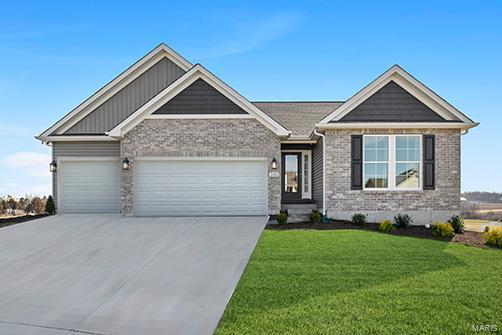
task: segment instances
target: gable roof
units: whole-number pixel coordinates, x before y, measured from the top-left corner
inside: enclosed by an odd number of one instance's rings
[[[193,65],[180,55],[166,45],[162,43],[155,48],[107,84],[100,89],[41,134],[37,138],[43,141],[47,140],[52,136],[57,135],[61,136],[64,132],[72,127],[80,120],[128,85],[160,60],[166,57],[183,70],[188,71]]]
[[[202,79],[199,78],[172,99],[155,111],[152,115],[173,115],[180,114],[184,115],[203,114],[209,115],[220,114],[230,115],[235,114],[249,114]]]
[[[338,108],[344,102],[336,101],[330,101],[318,102],[314,101],[294,102],[258,102],[251,102],[261,110],[290,131],[292,132],[291,137],[309,137],[315,128],[315,124]]]
[[[477,125],[476,123],[408,73],[398,65],[394,65],[380,76],[354,95],[336,110],[328,115],[316,125],[320,128],[340,127],[353,126],[348,122],[341,122],[344,117],[390,82],[393,81],[430,109],[449,122],[448,127],[462,128],[466,129],[471,128]],[[423,126],[431,126],[436,122],[424,122]],[[381,124],[375,124],[374,121],[367,124],[372,123],[372,126],[379,127],[384,126]],[[414,126],[420,122],[408,123],[408,126]]]
[[[248,113],[250,117],[253,117],[277,135],[287,137],[290,133],[288,130],[270,117],[213,74],[206,69],[202,65],[197,64],[181,77],[174,82],[168,87],[162,91],[109,132],[108,135],[115,138],[121,138],[129,131],[142,121],[153,113],[197,80],[202,79],[222,94],[231,101]],[[156,119],[162,117],[162,115],[155,115]],[[172,118],[172,115],[166,115],[166,117]],[[203,117],[200,115],[194,115],[197,117]],[[243,114],[237,114],[238,117]],[[244,114],[245,118],[249,116]]]

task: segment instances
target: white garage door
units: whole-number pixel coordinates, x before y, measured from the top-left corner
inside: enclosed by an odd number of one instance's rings
[[[223,161],[203,160],[165,161],[137,160],[135,164],[134,187],[134,207],[135,215],[142,216],[217,216],[240,215],[267,215],[267,170],[266,161]]]
[[[58,167],[59,175],[58,181],[59,185],[59,212],[67,214],[74,213],[119,213],[120,209],[120,165],[118,160],[114,161],[62,161]]]

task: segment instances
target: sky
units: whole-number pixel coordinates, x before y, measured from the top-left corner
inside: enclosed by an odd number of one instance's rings
[[[502,1],[320,1],[193,1],[116,1],[3,1],[0,16],[0,195],[50,194],[50,148],[34,138],[72,109],[160,43],[164,42],[195,64],[200,63],[250,100],[345,100],[393,65],[397,63],[467,115],[481,124],[462,137],[462,191],[502,191],[502,156],[500,147],[502,119]]]

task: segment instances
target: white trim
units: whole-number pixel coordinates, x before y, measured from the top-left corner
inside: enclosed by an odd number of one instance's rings
[[[281,144],[314,144],[318,142],[315,140],[290,140],[289,139],[281,141]]]
[[[268,116],[211,73],[204,68],[199,63],[179,78],[168,87],[162,91],[131,115],[114,128],[109,133],[110,136],[120,138],[133,128],[143,120],[186,88],[198,79],[202,79],[234,103],[247,112],[272,131],[279,136],[289,136],[290,132]]]
[[[209,156],[205,157],[185,156],[168,156],[170,157],[154,156],[148,157],[134,157],[133,159],[136,161],[266,161],[269,159],[266,157],[221,157]]]
[[[302,199],[312,199],[312,181],[313,183],[312,174],[312,151],[310,150],[300,150],[289,149],[285,150],[281,150],[281,154],[284,153],[301,153],[300,164],[302,170],[301,191],[302,195]],[[309,172],[309,187],[307,192],[305,192],[304,187],[304,177],[305,173],[304,164],[304,155],[307,155],[309,158],[308,170]]]
[[[78,142],[83,141],[116,141],[118,140],[108,136],[87,136],[83,135],[81,136],[42,136],[34,137],[37,139],[43,142],[51,142],[64,141],[69,142],[74,141]]]
[[[159,114],[155,115],[151,114],[144,119],[252,119],[253,117],[248,114]]]
[[[91,156],[87,157],[71,156],[62,156],[56,158],[57,169],[56,170],[57,198],[57,214],[65,214],[62,210],[62,202],[63,196],[62,187],[64,182],[62,173],[64,162],[87,162],[112,161],[120,162],[120,157],[107,157]],[[119,172],[118,176],[120,180],[120,169],[122,165],[118,164]],[[120,182],[119,180],[119,188],[120,186]]]
[[[372,192],[377,191],[398,191],[396,192],[405,191],[423,191],[423,161],[422,134],[363,134],[363,150],[362,171],[363,191],[368,191]],[[411,136],[419,138],[419,146],[420,152],[419,157],[419,184],[417,188],[397,188],[396,185],[396,137],[409,137]],[[365,178],[365,163],[386,163],[382,161],[366,162],[365,157],[365,139],[368,137],[388,137],[388,160],[385,162],[388,164],[387,169],[387,188],[367,188],[364,186]],[[416,161],[409,161],[413,163]]]
[[[65,116],[40,135],[41,138],[52,134],[55,130],[59,129],[58,134],[63,133],[91,112],[97,107],[122,89],[160,60],[166,57],[187,72],[193,65],[165,44],[161,44],[154,49],[122,73],[91,96]]]
[[[317,129],[390,129],[388,128],[395,129],[469,129],[475,127],[480,123],[470,123],[470,124],[459,122],[395,122],[391,123],[387,122],[383,123],[375,122],[370,123],[366,122],[342,122],[340,123],[320,123],[316,125]]]
[[[472,127],[478,125],[471,120],[457,109],[397,65],[396,64],[380,76],[353,96],[339,107],[333,112],[319,122],[319,125],[323,125],[333,121],[337,121],[347,114],[381,88],[391,81],[394,81],[419,100],[434,111],[447,120],[461,119],[462,123],[468,124]]]

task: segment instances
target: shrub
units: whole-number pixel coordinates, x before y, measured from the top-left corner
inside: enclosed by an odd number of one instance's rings
[[[463,233],[464,229],[464,218],[458,215],[453,215],[447,222],[452,225],[453,228],[455,233]]]
[[[497,227],[495,228],[491,228],[483,234],[484,239],[486,244],[489,245],[500,248],[502,248],[502,227]]]
[[[283,212],[276,215],[276,220],[277,220],[279,224],[286,224],[288,219],[288,214]]]
[[[395,230],[395,226],[393,224],[390,220],[385,220],[379,224],[378,230],[382,232],[391,232]]]
[[[452,225],[448,223],[440,222],[438,222],[432,225],[432,234],[433,236],[442,237],[450,237],[454,236],[454,231]]]
[[[51,215],[54,215],[56,212],[54,200],[52,196],[50,194],[47,199],[45,208],[45,212]]]
[[[412,219],[409,215],[400,213],[394,217],[394,222],[395,226],[402,229],[405,228],[409,228],[413,220]]]
[[[352,217],[352,223],[356,225],[365,225],[366,223],[367,218],[367,214],[357,213],[355,213]]]
[[[315,224],[319,223],[321,219],[321,216],[319,212],[314,210],[311,211],[309,219],[310,219],[310,223]]]

